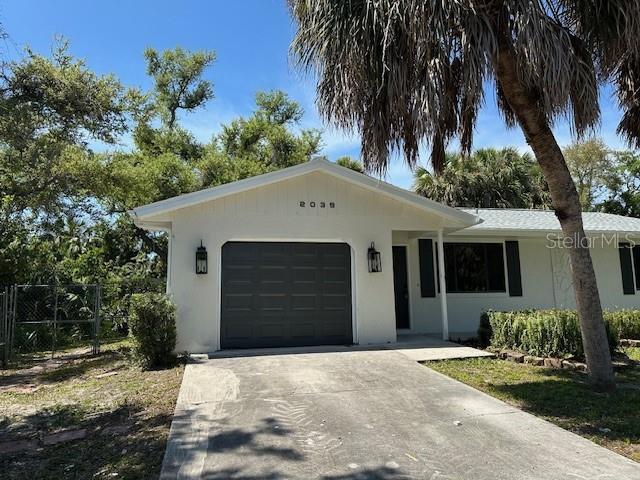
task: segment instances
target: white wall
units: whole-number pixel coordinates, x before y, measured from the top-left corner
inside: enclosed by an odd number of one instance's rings
[[[481,313],[487,309],[508,310],[531,308],[575,308],[575,301],[567,252],[559,248],[549,249],[545,238],[484,237],[480,238],[457,235],[445,238],[445,242],[464,242],[468,241],[499,242],[506,240],[519,240],[523,297],[511,297],[506,293],[447,293],[449,328],[451,338],[474,336],[477,329]],[[623,295],[619,256],[616,246],[597,244],[591,250],[603,309],[640,308],[640,294]],[[410,241],[408,250],[410,270],[411,332],[418,333],[440,334],[442,330],[439,293],[435,298],[421,298],[420,293],[420,283],[418,239]]]
[[[178,351],[205,352],[217,350],[219,346],[220,286],[220,255],[222,244],[233,240],[276,241],[332,241],[349,243],[352,250],[352,266],[354,318],[354,341],[361,344],[396,341],[392,267],[392,230],[431,230],[440,227],[440,218],[403,203],[364,189],[321,172],[314,172],[299,177],[176,211],[172,219],[171,264],[170,288],[177,305]],[[194,270],[195,250],[202,240],[207,249],[209,273],[205,275],[196,275]],[[381,253],[382,273],[368,273],[366,253],[372,240]],[[307,201],[307,207],[301,209],[299,201]],[[311,201],[317,202],[315,209],[308,206]],[[321,200],[326,203],[325,209],[318,206]],[[329,208],[329,202],[335,202],[335,208]]]

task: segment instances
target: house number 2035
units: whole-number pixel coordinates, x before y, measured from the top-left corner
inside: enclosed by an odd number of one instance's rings
[[[307,202],[305,201],[300,201],[298,205],[302,208],[308,207],[307,206],[310,208],[326,208],[327,206],[327,202],[323,201],[318,202],[312,201]],[[335,208],[335,202],[328,202],[328,208]]]

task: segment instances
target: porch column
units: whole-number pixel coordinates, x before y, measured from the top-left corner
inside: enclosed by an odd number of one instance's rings
[[[444,254],[443,241],[443,229],[439,229],[437,239],[438,267],[438,273],[440,289],[441,310],[442,322],[442,334],[443,340],[449,340],[448,310],[447,306],[446,289]]]

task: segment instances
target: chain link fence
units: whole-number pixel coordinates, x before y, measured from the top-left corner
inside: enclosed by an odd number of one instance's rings
[[[52,358],[58,348],[90,343],[92,355],[100,353],[100,339],[122,337],[128,333],[129,308],[132,293],[164,292],[165,284],[162,279],[141,279],[133,281],[112,282],[101,284],[16,285],[0,288],[0,358],[4,368],[14,353],[50,350]]]

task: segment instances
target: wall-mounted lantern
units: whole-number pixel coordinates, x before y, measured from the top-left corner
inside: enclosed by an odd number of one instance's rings
[[[197,248],[196,255],[196,274],[207,274],[207,253],[206,249],[203,245],[201,239],[201,245]]]
[[[381,265],[381,256],[380,252],[376,250],[374,242],[373,241],[368,249],[368,268],[369,272],[382,272]]]

